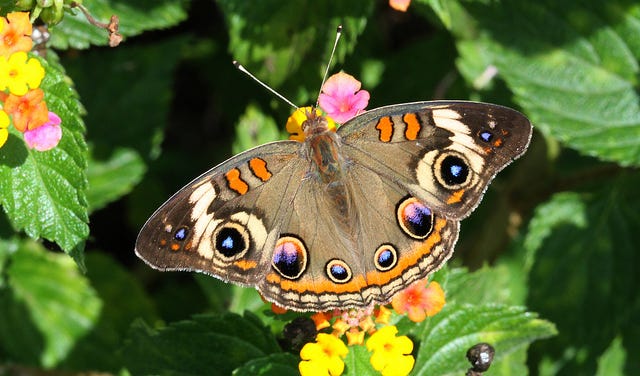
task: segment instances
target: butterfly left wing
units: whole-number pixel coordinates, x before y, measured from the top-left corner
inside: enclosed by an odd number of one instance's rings
[[[201,272],[245,286],[256,286],[264,276],[271,263],[271,254],[279,228],[279,217],[288,210],[288,203],[296,191],[296,181],[302,180],[307,166],[299,161],[299,152],[302,144],[294,141],[279,141],[259,146],[239,154],[208,171],[184,187],[163,204],[147,221],[138,235],[135,251],[138,256],[151,266],[162,271],[173,270]]]
[[[531,139],[532,127],[526,116],[512,109],[492,104],[460,101],[434,101],[402,104],[370,110],[347,122],[337,130],[342,139],[344,153],[350,159],[402,186],[412,195],[418,198],[437,213],[447,218],[458,220],[467,217],[480,201],[488,185],[495,175],[512,161],[524,153]]]

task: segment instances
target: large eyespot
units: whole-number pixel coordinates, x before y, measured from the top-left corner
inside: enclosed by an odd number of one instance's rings
[[[397,209],[397,221],[403,232],[412,238],[417,239],[425,239],[432,231],[434,218],[433,213],[430,208],[429,208],[417,199],[413,197],[408,197],[399,202]]]
[[[395,247],[390,244],[382,244],[376,251],[374,255],[374,263],[376,268],[380,271],[387,271],[391,269],[396,266],[398,260],[398,256]]]
[[[239,223],[235,222],[227,222],[219,225],[216,229],[213,235],[213,242],[215,249],[215,251],[222,255],[225,261],[232,261],[243,257],[250,247],[250,238],[246,227]]]
[[[462,188],[468,184],[471,180],[472,171],[465,157],[459,153],[446,152],[439,155],[436,159],[434,165],[434,174],[440,184],[447,189],[457,189]]]
[[[349,281],[352,277],[352,273],[350,268],[344,261],[337,259],[331,259],[326,265],[326,274],[333,282],[338,283],[345,283]]]
[[[307,263],[307,251],[306,247],[302,241],[296,237],[292,236],[282,236],[277,242],[274,251],[272,261],[272,266],[282,277],[293,280],[299,278],[306,269]]]

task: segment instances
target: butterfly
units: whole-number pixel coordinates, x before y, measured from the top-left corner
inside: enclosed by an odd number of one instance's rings
[[[475,209],[494,176],[527,150],[533,128],[525,116],[515,110],[492,104],[461,101],[429,101],[392,105],[370,110],[347,121],[335,131],[329,129],[326,117],[311,111],[303,124],[304,142],[288,140],[268,143],[238,154],[198,177],[175,194],[154,213],[142,228],[136,243],[136,254],[155,269],[202,272],[232,283],[255,287],[263,297],[279,306],[296,311],[325,311],[333,309],[360,308],[388,302],[396,293],[437,270],[451,257],[459,232],[459,223]]]

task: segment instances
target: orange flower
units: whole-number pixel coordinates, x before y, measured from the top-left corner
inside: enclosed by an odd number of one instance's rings
[[[26,52],[31,50],[33,42],[31,38],[32,30],[32,26],[29,19],[29,14],[25,12],[14,12],[7,14],[6,18],[0,18],[0,22],[2,25],[0,27],[0,55],[7,56],[15,52],[22,51]]]
[[[417,282],[395,295],[392,301],[393,308],[397,313],[402,314],[407,313],[410,320],[416,322],[421,322],[427,317],[431,317],[441,310],[445,303],[445,295],[439,283],[434,281],[427,284],[425,280]]]
[[[44,124],[49,121],[47,104],[43,101],[44,97],[44,92],[40,89],[36,89],[28,92],[23,96],[18,96],[11,94],[7,95],[4,105],[4,110],[12,117],[15,128],[22,132],[28,129],[32,130]]]
[[[389,0],[389,6],[394,9],[402,12],[406,12],[411,2],[411,0]]]
[[[311,318],[314,322],[316,327],[316,330],[320,331],[321,330],[330,327],[331,325],[329,321],[333,316],[330,312],[317,312],[311,316]]]

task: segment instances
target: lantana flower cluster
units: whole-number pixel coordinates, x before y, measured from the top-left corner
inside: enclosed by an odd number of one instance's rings
[[[25,141],[28,147],[39,151],[49,150],[57,145],[63,134],[60,126],[61,120],[56,114],[48,110],[44,97],[44,92],[39,87],[45,74],[45,70],[38,59],[27,55],[34,43],[31,38],[32,30],[28,12],[13,12],[0,19],[0,148],[6,143],[9,133],[9,127],[12,123],[14,128],[23,133]]]
[[[351,346],[364,346],[371,353],[370,362],[373,368],[383,375],[392,375],[403,376],[409,374],[414,365],[413,342],[406,336],[398,336],[398,327],[390,324],[393,311],[385,305],[375,309],[371,307],[363,310],[351,309],[346,311],[320,312],[311,316],[319,333],[315,342],[307,343],[300,352],[299,370],[302,376],[321,375],[341,375],[344,370],[344,361]],[[394,296],[391,306],[398,316],[406,314],[410,321],[419,322],[438,313],[445,304],[444,292],[438,282],[422,280],[415,283]],[[340,338],[346,337],[347,344]]]

